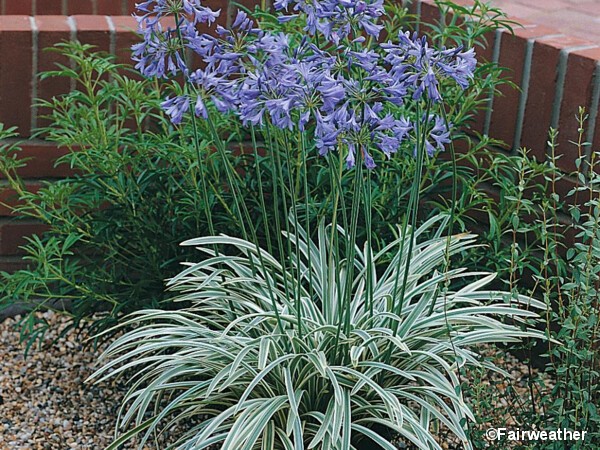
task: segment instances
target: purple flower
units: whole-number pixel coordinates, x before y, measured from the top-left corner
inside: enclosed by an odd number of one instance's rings
[[[467,88],[476,66],[475,55],[473,49],[463,53],[461,48],[436,50],[429,47],[425,37],[419,38],[415,32],[412,36],[408,32],[399,34],[397,43],[390,42],[380,45],[386,53],[385,60],[390,66],[389,74],[392,81],[392,86],[405,86],[413,90],[413,100],[419,100],[424,96],[435,103],[442,101],[438,86],[443,78],[451,78],[463,89]],[[386,87],[391,94],[395,91],[390,88]]]
[[[235,19],[230,28],[237,29],[243,31],[250,32],[254,26],[254,22],[250,19],[245,11],[241,10],[237,14]]]
[[[436,151],[444,151],[444,145],[450,143],[450,129],[446,127],[444,120],[438,116],[430,116],[429,119],[430,123],[433,119],[434,125],[429,132],[429,135],[425,142],[425,147],[428,155],[433,156]],[[433,143],[431,142],[433,139]]]
[[[190,100],[188,96],[177,96],[172,98],[168,97],[161,105],[166,114],[170,117],[171,122],[174,124],[180,124],[182,120],[184,114],[189,110],[190,104]]]
[[[136,4],[137,11],[143,13],[135,16],[139,23],[145,22],[152,30],[156,24],[158,24],[163,17],[176,15],[184,13],[193,18],[193,24],[204,23],[212,24],[220,14],[220,10],[214,11],[207,7],[202,6],[200,0],[181,0],[177,2],[170,0],[149,0]]]
[[[379,123],[374,132],[374,143],[389,159],[392,154],[398,151],[403,141],[408,137],[409,133],[413,128],[412,124],[405,118],[395,119],[390,115],[386,115]]]
[[[182,7],[183,11],[194,18],[193,23],[195,24],[202,23],[206,23],[210,25],[217,19],[220,14],[220,10],[214,11],[207,7],[202,6],[200,0],[182,0],[183,2]]]
[[[135,68],[141,72],[144,76],[151,77],[163,78],[169,73],[173,75],[180,71],[186,71],[187,67],[181,55],[181,49],[177,40],[173,38],[173,30],[162,31],[161,24],[156,24],[154,32],[148,28],[144,32],[144,40],[140,43],[136,44],[132,46],[132,59],[137,62]]]
[[[198,96],[194,110],[196,116],[206,119],[208,118],[208,112],[205,104],[202,98],[202,96]]]
[[[357,66],[361,68],[371,76],[373,76],[377,73],[377,69],[380,62],[380,55],[373,50],[365,49],[359,52],[355,51],[351,51],[348,53],[348,57],[351,62]]]
[[[317,88],[321,95],[323,112],[328,113],[332,113],[336,107],[344,98],[346,93],[343,85],[328,74]]]
[[[468,88],[477,64],[474,49],[470,49],[463,53],[461,48],[457,48],[449,51],[442,51],[444,57],[438,62],[438,66],[445,75],[455,80],[462,89]]]
[[[440,101],[441,99],[438,88],[438,80],[431,66],[427,70],[422,76],[418,76],[414,78],[414,85],[416,88],[413,94],[413,99],[417,100],[420,99],[425,91],[427,92],[427,98],[431,100],[435,103]]]
[[[370,170],[375,169],[376,165],[373,158],[372,157],[368,152],[364,146],[361,149],[363,155],[365,166],[366,168]]]
[[[330,117],[323,117],[317,114],[315,133],[315,143],[320,155],[324,156],[335,149],[338,144],[338,137],[340,133],[340,129],[337,129]]]
[[[361,30],[372,36],[377,38],[383,27],[376,23],[379,17],[384,14],[383,0],[375,0],[369,1],[359,0],[275,0],[274,5],[275,9],[287,11],[290,4],[294,4],[294,11],[304,14],[306,19],[306,25],[305,29],[309,34],[314,35],[319,31],[326,39],[338,44],[340,40],[350,35],[356,26],[355,32],[359,34]],[[282,16],[279,20],[287,21],[290,17]]]
[[[139,14],[134,16],[138,22],[139,30],[143,37],[143,41],[132,46],[132,59],[137,62],[136,67],[144,76],[163,78],[168,73],[174,75],[180,71],[186,74],[188,70],[182,55],[184,45],[201,52],[203,47],[211,40],[204,38],[203,42],[199,42],[199,37],[195,26],[199,23],[212,24],[219,15],[219,11],[214,11],[207,7],[202,6],[199,0],[183,0],[176,2],[169,0],[147,0],[136,5]],[[177,16],[179,21],[176,25],[181,32],[184,43],[179,38],[179,34],[176,30],[169,28],[164,31],[160,21],[167,16]]]
[[[346,167],[349,169],[354,167],[355,165],[355,143],[352,141],[348,141],[347,144],[348,153],[346,159]]]

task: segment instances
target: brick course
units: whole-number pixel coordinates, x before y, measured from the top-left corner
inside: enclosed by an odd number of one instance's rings
[[[65,15],[86,14],[109,15],[129,15],[133,13],[135,9],[135,4],[140,2],[140,0],[2,0],[0,14],[5,15],[12,15],[16,14],[29,15]]]

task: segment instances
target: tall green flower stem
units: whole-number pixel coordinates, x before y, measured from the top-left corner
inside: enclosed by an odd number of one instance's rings
[[[298,194],[297,193],[297,187],[294,182],[292,166],[290,155],[292,147],[288,134],[284,131],[283,133],[284,151],[288,173],[288,187],[292,205],[291,210],[293,217],[294,237],[295,235],[294,244],[296,249],[295,256],[295,263],[297,274],[297,281],[295,296],[295,305],[298,331],[300,339],[303,337],[302,328],[302,304],[301,300],[302,290],[301,282],[302,276],[302,270],[300,258],[299,229],[299,223],[297,205]],[[304,152],[304,149],[300,148],[300,152]],[[298,170],[298,177],[301,171]]]
[[[358,217],[361,204],[363,177],[363,163],[361,160],[361,150],[357,150],[357,161],[354,169],[354,175],[352,187],[352,201],[350,221],[350,233],[343,235],[345,242],[345,249],[346,273],[345,284],[343,287],[338,285],[338,320],[336,330],[334,349],[337,353],[342,327],[347,338],[351,329],[353,285],[353,277],[355,266],[355,255],[357,239]],[[343,192],[341,188],[341,176],[338,176],[335,183],[340,192],[336,198],[343,198]],[[343,208],[344,223],[347,223],[346,210]],[[338,230],[332,229],[332,233],[337,233]],[[337,217],[337,209],[333,214]],[[339,174],[335,172],[334,178]],[[337,271],[342,270],[341,266]]]
[[[190,114],[193,133],[194,138],[193,143],[197,159],[199,177],[201,182],[201,186],[202,194],[205,205],[205,210],[210,234],[215,236],[215,230],[213,221],[211,204],[209,202],[209,198],[206,180],[204,174],[206,173],[204,165],[204,158],[202,157],[199,142],[198,126],[194,113]],[[175,13],[175,17],[177,26],[177,34],[180,42],[183,46],[183,39],[180,24],[179,15]],[[185,82],[183,87],[186,94],[189,94],[189,84]],[[183,57],[188,56],[184,53]]]
[[[372,263],[373,259],[373,255],[372,250],[373,246],[372,237],[372,197],[371,172],[368,170],[364,191],[364,211],[366,231],[366,259],[365,263],[366,275],[366,288],[365,307],[369,312],[369,318],[372,319],[374,314],[373,301],[374,268]]]
[[[271,168],[274,172],[272,173],[273,183],[273,207],[275,222],[276,237],[278,249],[278,254],[281,259],[284,270],[284,290],[288,304],[290,303],[289,285],[287,275],[287,261],[285,255],[289,255],[289,241],[288,244],[288,250],[286,253],[282,238],[282,233],[278,232],[282,230],[279,212],[279,197],[281,194],[283,204],[286,205],[285,194],[285,190],[281,183],[277,183],[280,178],[280,162],[279,153],[275,151],[276,148],[275,141],[270,131],[270,126],[265,126],[264,133],[270,150],[269,152]],[[284,220],[287,227],[287,220]]]
[[[301,131],[300,135],[303,177],[304,184],[303,189],[304,189],[305,207],[305,227],[308,238],[312,237],[311,229],[310,198],[310,192],[308,184],[308,175],[307,152],[309,151],[306,140],[306,133]],[[313,282],[312,271],[309,271],[309,293],[312,298],[313,292]],[[307,263],[310,268],[312,265],[312,253],[309,248]]]
[[[239,186],[235,181],[237,177],[229,159],[223,141],[221,140],[209,114],[206,119],[214,141],[224,165],[228,183],[233,195],[236,208],[238,212],[244,238],[248,241],[246,227],[244,224],[244,219],[246,220],[252,236],[252,241],[256,246],[257,254],[260,266],[266,271],[266,268],[255,228],[245,202],[240,201],[241,194],[239,190]],[[281,317],[274,298],[271,284],[271,280],[269,276],[265,276],[268,294],[272,303],[274,312],[279,330],[283,334],[285,333]]]
[[[272,244],[270,234],[270,229],[268,221],[268,216],[265,203],[265,196],[263,188],[263,181],[257,142],[256,137],[255,127],[251,125],[250,129],[253,151],[253,155],[255,160],[255,164],[258,181],[259,199],[262,218],[265,230],[267,248],[270,254],[273,254]]]
[[[357,239],[357,235],[358,219],[360,207],[360,202],[362,194],[363,171],[363,164],[360,158],[360,151],[357,151],[357,163],[355,167],[355,176],[353,182],[353,196],[350,225],[351,223],[350,236],[346,239],[347,245],[346,253],[348,277],[346,279],[345,293],[344,298],[345,316],[344,330],[347,336],[350,332],[351,320],[351,304],[353,292],[353,286],[352,282],[355,265],[355,254]]]
[[[449,147],[452,174],[451,203],[445,251],[444,273],[449,272],[451,265],[451,246],[454,229],[457,199],[457,175],[458,171],[456,153],[453,140],[450,140]],[[458,364],[459,358],[459,354],[452,335],[453,327],[449,319],[448,314],[449,307],[448,302],[451,281],[450,277],[446,275],[443,286],[443,310],[448,340],[452,349],[457,366],[457,371],[458,384],[457,389],[462,390],[463,381],[462,374],[462,365]],[[450,124],[444,105],[441,108],[442,115],[446,128],[450,130]],[[465,426],[469,436],[472,434],[472,425],[470,421],[466,421]],[[435,305],[433,302],[430,307],[430,314],[432,314]]]
[[[416,226],[420,197],[422,175],[426,152],[427,124],[432,103],[428,98],[426,101],[425,114],[421,118],[421,110],[419,102],[416,106],[416,113],[417,119],[415,123],[416,149],[416,162],[415,177],[412,186],[407,213],[403,221],[402,230],[402,236],[406,236],[409,222],[410,222],[410,237],[408,240],[408,249],[405,254],[404,247],[406,240],[402,238],[398,264],[399,269],[395,278],[392,301],[394,305],[392,309],[398,318],[402,315],[410,270],[411,258],[413,251]],[[398,332],[399,324],[399,320],[394,320],[391,326],[393,336],[396,337]],[[386,355],[385,360],[389,363],[392,352],[392,347],[394,344],[390,342],[386,351]],[[400,270],[403,260],[404,262],[404,271]],[[400,285],[400,274],[402,274],[402,281]],[[398,288],[400,290],[398,299]]]
[[[426,155],[426,151],[425,147],[427,130],[427,124],[431,107],[431,101],[427,100],[423,123],[420,121],[420,104],[417,102],[416,113],[417,117],[415,134],[417,139],[416,146],[416,160],[415,179],[413,183],[408,208],[407,217],[403,224],[402,234],[406,235],[408,222],[410,222],[410,236],[406,262],[404,269],[399,301],[396,303],[397,315],[401,315],[408,282],[408,277],[410,270],[410,256],[412,252],[414,244],[414,235],[416,227],[420,198],[421,186],[421,182],[423,174],[423,168]],[[395,321],[393,328],[394,336],[396,335],[399,322]],[[404,257],[403,251],[401,254]]]
[[[289,149],[287,139],[284,131],[280,133],[278,129],[267,122],[265,128],[265,132],[270,142],[270,150],[274,157],[274,165],[276,172],[274,179],[275,184],[274,191],[279,191],[281,195],[281,199],[283,210],[286,215],[284,219],[285,228],[283,229],[278,226],[277,230],[285,232],[286,237],[292,234],[289,223],[288,216],[290,212],[290,207],[288,207],[288,195],[291,203],[295,205],[293,192],[293,187],[291,167],[289,163]],[[301,335],[301,321],[302,315],[299,294],[299,285],[291,286],[290,280],[296,279],[296,277],[289,277],[285,282],[285,287],[288,303],[292,297],[293,301],[299,335]],[[294,265],[299,271],[299,265],[298,260],[294,261],[294,253],[291,239],[286,239],[286,246],[280,245],[281,258],[286,268],[288,264],[293,269]],[[284,163],[281,156],[281,152],[285,153],[285,160],[287,167],[287,184],[284,174]],[[298,227],[297,216],[294,209],[293,219],[294,217],[293,227]],[[279,204],[275,204],[275,215],[279,217]],[[277,238],[281,240],[281,232],[279,232]]]
[[[338,211],[341,203],[343,212],[342,216],[344,225],[343,229],[347,229],[345,209],[345,203],[340,181],[342,168],[341,157],[341,153],[338,151],[338,156],[328,155],[327,160],[330,178],[330,188],[333,195],[333,200],[332,219],[330,233],[330,243],[328,255],[328,259],[329,267],[334,267],[334,261],[340,261],[339,250],[338,216]],[[323,310],[333,314],[328,318],[328,323],[332,323],[337,312],[338,315],[342,304],[342,290],[340,289],[341,279],[339,270],[336,270],[333,276],[335,276],[335,282],[330,285],[331,290],[325,298],[329,300],[330,305]],[[337,353],[340,331],[339,326],[336,331],[334,350]],[[335,304],[337,309],[331,308],[331,304]],[[336,165],[336,159],[340,161]],[[341,323],[340,319],[337,324]]]
[[[238,219],[244,239],[249,240],[248,233],[245,223],[247,223],[250,230],[251,238],[257,248],[257,254],[260,266],[264,269],[266,268],[263,258],[262,252],[259,250],[260,244],[248,210],[244,202],[240,200],[241,195],[238,182],[239,178],[232,166],[226,151],[224,143],[220,137],[213,122],[210,114],[207,114],[206,121],[215,145],[224,166],[228,185],[234,198],[234,204],[238,215]],[[285,332],[280,314],[273,296],[270,277],[266,276],[267,290],[273,305],[273,310],[280,333],[284,334]],[[192,109],[190,113],[193,131],[193,140],[196,147],[199,167],[203,159],[199,150],[199,136],[195,113]],[[182,46],[184,42],[180,26],[179,15],[175,13],[177,35]],[[207,201],[206,206],[211,235],[215,236],[214,228],[210,214],[210,206]],[[188,89],[195,90],[187,78],[184,83],[184,91],[189,94]],[[205,202],[208,198],[204,177],[201,172]],[[257,153],[257,148],[254,144],[255,153]],[[219,253],[215,249],[215,255]]]

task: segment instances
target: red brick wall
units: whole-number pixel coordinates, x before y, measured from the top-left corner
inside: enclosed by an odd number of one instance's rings
[[[82,14],[105,15],[129,15],[134,11],[135,5],[142,0],[0,0],[0,14],[5,15],[69,15]]]
[[[560,126],[559,151],[564,155],[558,162],[565,171],[573,170],[577,149],[568,141],[575,140],[577,129],[575,115],[579,106],[586,106],[590,116],[587,139],[596,151],[600,146],[600,117],[598,110],[600,95],[600,48],[594,44],[565,36],[555,30],[527,22],[522,29],[517,27],[514,35],[501,31],[488,37],[488,48],[479,52],[482,57],[495,61],[509,69],[508,76],[522,89],[518,91],[503,86],[501,96],[488,99],[491,108],[481,113],[475,122],[478,131],[504,140],[513,152],[522,145],[530,148],[537,157],[543,158],[546,151],[547,131],[550,126]],[[40,124],[39,111],[31,106],[34,98],[48,99],[70,89],[67,82],[55,79],[39,80],[37,74],[53,67],[59,56],[41,50],[65,39],[76,38],[118,55],[121,61],[128,59],[128,48],[137,39],[132,32],[137,26],[131,15],[135,1],[125,0],[0,0],[0,52],[3,62],[0,66],[0,121],[7,126],[18,126],[22,137],[30,137],[31,130]],[[19,247],[23,242],[22,236],[39,230],[36,224],[13,221],[7,208],[0,208],[0,269],[15,268],[19,263]],[[35,158],[22,173],[31,189],[37,189],[40,179],[64,176],[62,172],[53,168],[53,162],[62,151],[42,142],[33,141],[24,148],[24,155]],[[407,7],[426,21],[434,20],[440,16],[433,0],[402,0]],[[223,9],[222,20],[230,20],[232,11],[226,0],[207,1],[207,5]],[[10,191],[0,193],[0,201],[10,202]],[[250,6],[252,0],[240,2]],[[469,4],[469,0],[459,0],[464,4]]]

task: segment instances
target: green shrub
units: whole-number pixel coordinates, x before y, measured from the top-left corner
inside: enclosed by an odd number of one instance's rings
[[[524,415],[527,420],[539,423],[539,427],[563,428],[588,432],[584,443],[569,444],[570,448],[591,448],[600,442],[600,414],[597,407],[600,397],[600,367],[598,363],[600,355],[599,300],[600,272],[600,198],[598,189],[600,182],[597,166],[599,155],[585,139],[587,115],[581,107],[578,115],[579,129],[579,140],[573,144],[578,148],[577,171],[570,176],[575,185],[566,195],[561,195],[557,185],[567,177],[557,172],[549,180],[549,194],[541,205],[543,210],[538,221],[540,240],[539,251],[543,256],[536,274],[538,283],[533,293],[544,299],[548,306],[545,328],[547,335],[562,344],[549,343],[545,353],[546,371],[553,383],[542,390],[542,401],[531,405]],[[549,164],[555,168],[558,157],[556,143],[557,131],[551,131]],[[548,449],[563,448],[562,445],[549,444],[538,448]],[[568,235],[573,242],[564,239]]]
[[[520,429],[537,429],[555,430],[563,428],[588,432],[584,442],[552,442],[518,445],[514,448],[534,449],[591,448],[600,440],[600,415],[597,411],[599,379],[598,295],[600,206],[598,193],[597,154],[585,140],[587,115],[581,108],[578,115],[579,139],[572,144],[577,150],[576,172],[564,174],[558,167],[557,130],[551,130],[548,143],[550,151],[545,161],[536,161],[524,148],[517,155],[506,157],[507,164],[485,164],[481,172],[486,184],[493,184],[499,191],[499,205],[489,208],[490,226],[489,234],[483,236],[489,243],[489,248],[468,254],[476,266],[498,271],[505,288],[511,292],[523,291],[547,304],[545,322],[539,327],[550,339],[544,343],[534,340],[507,346],[507,350],[518,354],[527,366],[529,375],[525,381],[530,394],[517,398],[514,392],[501,393],[489,386],[487,379],[465,388],[467,397],[482,399],[482,403],[506,405],[506,412]],[[487,448],[489,443],[477,430],[474,445],[478,448]],[[489,408],[484,421],[498,426],[498,416]],[[565,194],[564,185],[574,186]]]
[[[3,146],[0,156],[0,171],[19,195],[21,202],[14,212],[22,217],[37,219],[50,227],[44,236],[31,238],[25,248],[29,268],[12,274],[2,273],[0,284],[1,304],[30,303],[36,308],[46,307],[55,300],[70,301],[75,326],[81,320],[101,311],[91,329],[113,325],[122,314],[148,307],[157,307],[164,299],[163,288],[164,280],[174,275],[190,251],[178,245],[184,239],[209,233],[204,211],[213,206],[216,225],[222,231],[235,232],[236,228],[227,209],[229,195],[221,184],[222,170],[207,150],[211,141],[202,137],[207,131],[200,126],[198,138],[193,144],[186,136],[189,130],[179,130],[166,120],[160,108],[162,89],[155,82],[133,77],[130,69],[112,62],[112,57],[93,51],[89,45],[71,43],[58,46],[56,50],[70,58],[72,65],[44,75],[71,78],[78,88],[70,93],[40,105],[49,110],[50,125],[38,131],[46,140],[70,151],[56,163],[71,168],[75,174],[64,179],[45,181],[40,191],[28,192],[23,181],[15,172],[28,162],[19,158],[19,144]],[[234,140],[237,131],[224,119],[216,125]],[[208,199],[201,194],[200,179],[214,186]],[[207,154],[207,165],[199,166],[198,151]],[[36,328],[33,315],[28,315],[28,327]],[[5,130],[2,139],[14,136],[14,130]]]

